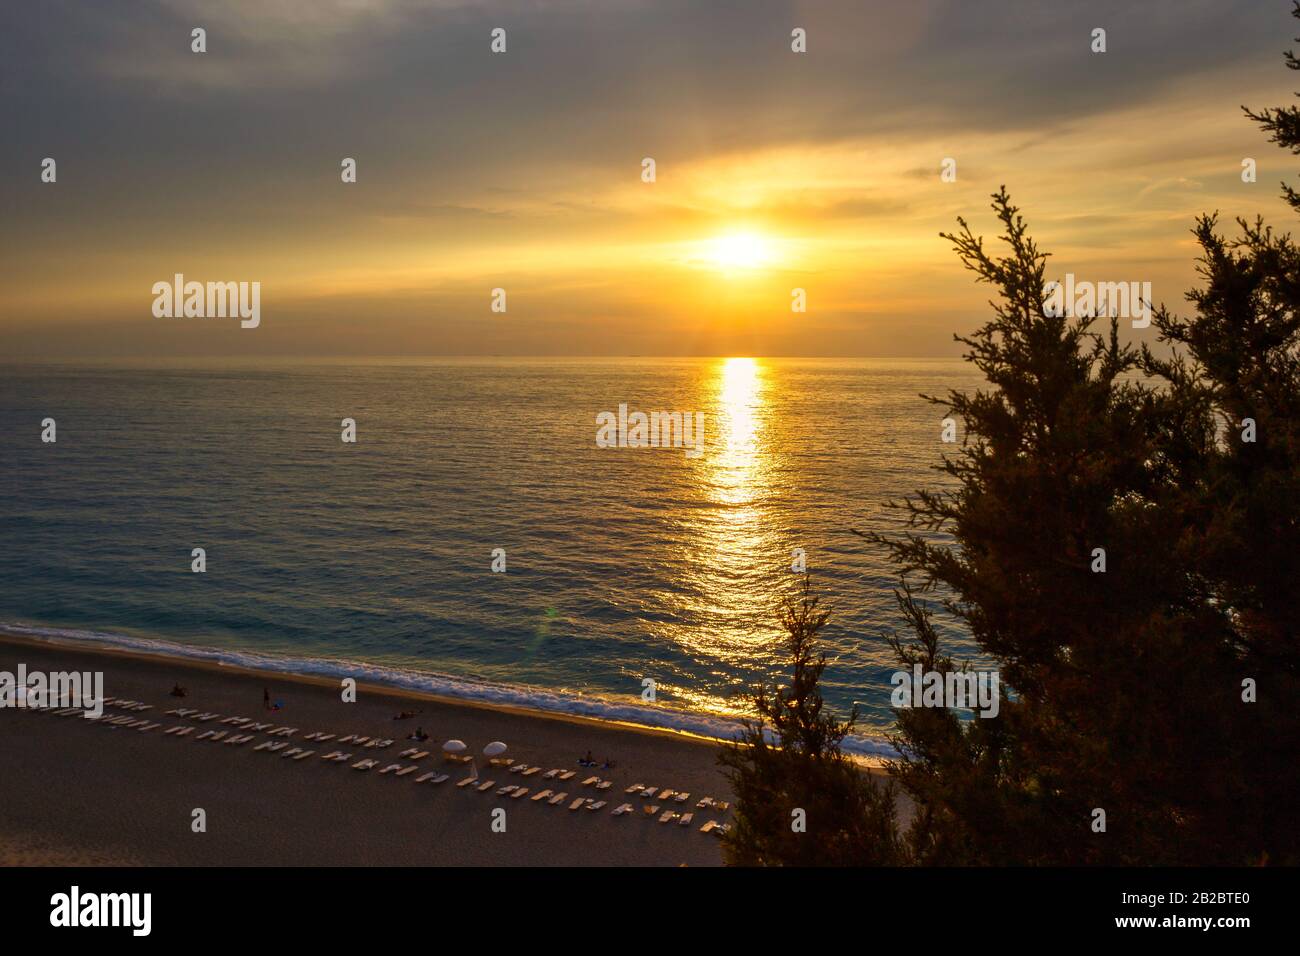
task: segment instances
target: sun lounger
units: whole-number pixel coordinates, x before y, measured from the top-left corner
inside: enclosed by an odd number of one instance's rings
[[[541,767],[534,766],[523,772],[522,776],[527,777],[533,776],[541,772]]]
[[[356,741],[356,735],[349,734],[345,737],[341,738],[339,741],[340,744],[347,744],[352,743]]]
[[[596,789],[602,791],[609,790],[612,786],[612,782],[608,781],[601,781],[596,785]]]
[[[268,751],[273,752],[278,752],[287,746],[287,742],[278,742],[269,744]]]
[[[694,813],[688,812],[681,815],[679,822],[679,826],[689,826],[694,818]]]
[[[590,786],[599,782],[600,778],[596,776],[591,776],[582,781],[582,786]]]
[[[705,833],[710,833],[719,826],[717,821],[710,820],[699,828],[700,832]]]
[[[714,801],[712,797],[705,796],[696,803],[696,809],[705,809],[713,806]]]
[[[657,792],[657,788],[653,787],[649,787],[642,791],[641,796],[644,798],[653,798]]]
[[[291,759],[296,761],[300,761],[309,757],[316,752],[313,750],[303,750]]]
[[[652,817],[659,812],[660,808],[659,805],[648,805],[643,808],[646,815]]]
[[[359,746],[365,746],[372,738],[368,736],[358,736],[353,739],[352,743]],[[346,742],[345,740],[340,742]]]
[[[675,802],[684,803],[688,800],[690,795],[689,792],[679,792],[674,798]]]
[[[671,820],[678,819],[681,815],[671,810],[666,810],[660,815],[659,820],[661,824],[669,822]]]
[[[459,788],[462,788],[478,782],[478,778],[474,777],[467,777],[460,781],[455,785]]]
[[[181,737],[187,736],[194,732],[195,728],[191,727],[184,727],[176,732],[175,736]]]
[[[317,742],[323,743],[334,739],[337,735],[332,733],[327,734],[323,733],[319,733],[317,737]]]
[[[509,767],[508,773],[521,773],[527,769],[528,769],[528,765],[520,763]]]
[[[197,737],[196,740],[205,740],[213,736],[215,731],[208,730],[204,732]]]
[[[520,799],[530,792],[529,788],[517,787],[511,798],[514,799]]]
[[[550,805],[556,805],[561,803],[570,796],[566,793],[557,793],[546,802]]]
[[[554,791],[547,789],[539,791],[530,798],[534,802],[539,802],[552,795]]]
[[[616,816],[621,816],[634,811],[633,806],[629,803],[625,803],[614,809],[611,815]]]
[[[560,774],[558,778],[559,780],[566,781],[571,779],[576,775],[576,771],[571,770]]]
[[[269,723],[256,723],[244,728],[246,731],[257,732],[262,732],[273,725]]]
[[[353,769],[361,771],[366,771],[378,764],[378,761],[371,759],[364,759],[352,765]]]
[[[715,829],[714,834],[719,837],[723,836],[729,832],[731,828],[730,824],[724,823],[719,823]]]
[[[272,746],[274,742],[267,741],[260,744],[253,749],[256,751],[265,751],[269,750]]]
[[[400,770],[395,773],[395,777],[403,777],[413,772],[418,769],[418,765],[413,764]]]
[[[725,812],[729,809],[730,805],[727,801],[715,801],[713,805],[716,810],[720,812]]]
[[[218,731],[213,733],[211,737],[209,738],[212,742],[216,742],[227,736],[228,736],[229,732],[225,731]]]
[[[335,750],[323,755],[321,759],[326,760],[332,760],[342,752]]]
[[[480,792],[485,792],[494,786],[495,782],[490,780],[479,785],[475,789]]]
[[[514,762],[513,758],[501,757],[497,757],[489,759],[489,765],[493,767],[505,768],[510,766]]]
[[[164,735],[171,735],[176,733],[183,729],[187,729],[182,725],[175,725],[164,731]]]
[[[388,765],[379,771],[379,775],[384,775],[395,770],[400,768],[402,764],[395,763]]]
[[[544,779],[550,780],[555,778],[559,775],[561,771],[557,769],[552,769],[543,774]]]
[[[411,747],[399,753],[399,757],[404,758],[410,757],[412,755],[417,752],[417,748]]]
[[[574,811],[580,808],[587,802],[587,798],[580,797],[571,802],[568,808],[570,811]]]
[[[503,796],[510,794],[517,788],[515,785],[504,785],[496,791],[496,795]]]
[[[663,789],[659,794],[660,799],[665,800],[672,799],[676,792],[676,791],[669,789]]]
[[[420,750],[410,754],[409,759],[414,760],[419,760],[424,758],[429,755],[429,751]]]
[[[157,722],[150,722],[144,726],[137,728],[139,732],[149,732],[162,725]]]
[[[607,805],[606,801],[600,800],[602,801],[593,801],[589,802],[586,808],[591,811],[598,811]]]
[[[436,775],[436,771],[429,771],[417,778],[413,781],[418,784],[427,782]]]
[[[430,782],[432,784],[441,784],[449,779],[449,774],[442,773],[433,778]]]
[[[279,755],[284,759],[293,757],[302,752],[302,748],[295,747],[284,751]]]
[[[625,789],[625,794],[632,794],[644,790],[647,786],[643,784],[635,784]]]

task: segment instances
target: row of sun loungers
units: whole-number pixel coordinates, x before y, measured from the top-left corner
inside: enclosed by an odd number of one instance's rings
[[[219,721],[233,730],[208,729],[193,739],[238,746],[252,741],[258,732],[285,740],[266,740],[252,748],[256,751],[278,754],[282,759],[301,761],[315,755],[316,751],[288,745],[299,728],[255,722],[252,718],[232,716]],[[689,827],[694,823],[695,813],[663,808],[662,803],[685,804],[691,793],[637,783],[625,788],[625,794],[661,802],[643,805],[643,814],[661,823]],[[609,804],[605,800],[583,797],[570,800],[570,794],[546,788],[534,792],[522,785],[506,785],[496,789],[496,795],[519,801],[527,796],[531,802],[556,806],[567,804],[569,811],[599,812]],[[503,757],[488,760],[490,766],[524,777],[540,776],[541,780],[562,782],[574,779],[578,771],[531,766]],[[315,732],[304,735],[303,741],[325,742],[332,741],[366,749],[383,749],[393,744],[394,740],[351,734],[341,737],[334,733]],[[104,726],[149,732],[163,725],[159,722],[127,715],[103,716],[98,719]],[[205,724],[220,718],[221,714],[177,707],[165,714]],[[421,769],[417,763],[392,762],[380,769],[378,774],[404,778]],[[496,786],[495,781],[470,777],[457,782],[457,788],[486,792]],[[151,709],[151,705],[125,699],[109,698],[104,705],[136,712]],[[695,809],[726,813],[731,804],[706,796],[696,802]],[[413,782],[439,784],[446,782],[450,775],[433,770],[416,777]],[[580,784],[603,792],[612,788],[612,782],[591,774]],[[729,824],[710,819],[698,830],[720,836],[730,830]],[[429,757],[430,751],[410,746],[398,755],[402,760],[415,761]],[[179,723],[163,731],[164,735],[189,736],[199,728]],[[346,763],[354,756],[339,749],[320,756],[322,760]],[[379,765],[376,759],[365,758],[350,765],[363,773]],[[633,804],[624,802],[610,812],[617,817],[636,813]],[[85,714],[82,708],[59,708],[52,713],[67,717]],[[444,755],[453,762],[469,763],[473,758],[468,755]]]
[[[123,698],[106,698],[103,702],[103,706],[113,706],[119,709],[135,711],[140,712],[152,709],[152,705],[141,702]]]

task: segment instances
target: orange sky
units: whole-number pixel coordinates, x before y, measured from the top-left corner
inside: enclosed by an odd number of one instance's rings
[[[986,197],[1005,182],[1056,271],[1098,281],[1151,281],[1156,300],[1177,304],[1193,280],[1192,217],[1210,209],[1289,224],[1277,189],[1291,158],[1264,141],[1239,108],[1289,103],[1294,79],[1280,64],[1291,22],[1283,2],[1228,14],[1212,3],[1155,4],[1140,13],[1107,3],[1083,16],[1007,1],[980,20],[956,3],[883,3],[872,17],[850,4],[754,4],[669,17],[665,5],[551,3],[520,15],[508,4],[340,2],[230,5],[218,18],[201,3],[181,3],[134,29],[60,30],[63,11],[28,11],[12,26],[31,60],[31,84],[16,94],[17,137],[6,149],[6,175],[18,196],[8,219],[0,342],[10,356],[582,354],[956,355],[951,338],[983,321],[988,290],[974,286],[939,235],[964,214],[979,232],[994,231]],[[262,322],[255,331],[221,320],[155,320],[150,287],[179,271],[189,279],[262,282]],[[487,32],[498,22],[509,31],[507,53],[491,54]],[[208,53],[189,53],[189,28],[208,23]],[[1089,30],[1107,24],[1108,52],[1090,52]],[[790,28],[808,29],[808,53],[789,52]],[[58,183],[39,182],[42,157],[58,159]],[[340,183],[341,158],[357,158],[358,183]],[[1241,182],[1242,157],[1258,160],[1258,183]],[[508,312],[490,311],[491,289],[506,288]],[[793,288],[806,289],[807,313],[790,311]],[[957,182],[940,181],[943,158],[957,160]],[[656,159],[656,182],[642,182],[642,157]]]

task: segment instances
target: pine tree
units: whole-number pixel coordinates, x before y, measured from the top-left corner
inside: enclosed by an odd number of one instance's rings
[[[899,848],[894,812],[895,795],[892,783],[875,783],[840,749],[843,738],[852,732],[858,717],[856,706],[843,722],[827,713],[818,686],[827,662],[817,637],[829,618],[806,577],[799,597],[784,599],[778,611],[792,673],[791,684],[757,687],[749,699],[759,717],[746,721],[741,738],[723,748],[718,761],[726,769],[736,801],[733,828],[724,838],[724,852],[728,864],[802,866],[877,865],[899,862]]]
[[[1242,220],[1240,240],[1220,238],[1213,215],[1196,222],[1203,286],[1187,295],[1195,314],[1185,319],[1159,308],[1154,322],[1171,355],[1119,347],[1115,319],[1105,337],[1090,332],[1091,321],[1044,314],[1044,261],[1003,189],[993,200],[1011,254],[994,258],[960,219],[961,232],[949,236],[964,264],[1000,292],[994,319],[963,343],[992,388],[972,395],[952,393],[942,403],[965,423],[966,445],[942,465],[954,490],[921,493],[904,503],[915,529],[900,540],[868,536],[888,547],[904,578],[897,600],[911,637],[890,636],[901,663],[949,671],[931,616],[941,612],[960,620],[1014,691],[997,718],[964,721],[942,708],[899,711],[896,775],[918,805],[906,850],[919,863],[1295,863],[1300,857],[1292,803],[1300,788],[1297,636],[1300,617],[1291,587],[1300,567],[1300,257],[1289,237]],[[1293,107],[1250,113],[1280,145],[1299,152],[1297,110]],[[1104,833],[1090,825],[1099,809],[1107,814]],[[934,541],[936,530],[952,535],[956,548]],[[1258,700],[1250,703],[1242,685],[1256,683]],[[1284,198],[1299,208],[1296,191],[1284,187]]]

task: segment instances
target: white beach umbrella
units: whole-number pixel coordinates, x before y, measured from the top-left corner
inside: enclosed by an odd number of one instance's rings
[[[483,755],[490,758],[498,756],[503,753],[508,749],[506,743],[499,741],[493,741],[484,747],[483,751]]]
[[[446,741],[443,746],[443,750],[448,753],[462,753],[467,749],[467,745],[463,741],[456,739]]]

